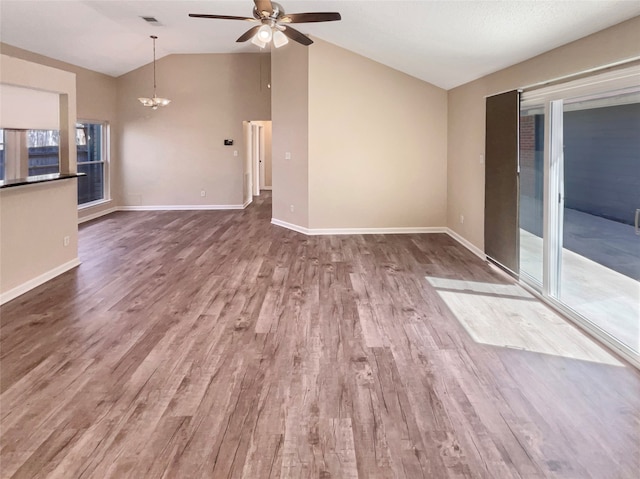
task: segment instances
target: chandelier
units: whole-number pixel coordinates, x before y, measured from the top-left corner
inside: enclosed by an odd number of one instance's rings
[[[157,97],[156,92],[156,53],[155,44],[157,36],[153,35],[149,37],[153,39],[153,98],[148,98],[142,97],[137,99],[146,107],[149,107],[154,110],[157,110],[159,106],[165,106],[169,104],[171,100],[164,98]]]

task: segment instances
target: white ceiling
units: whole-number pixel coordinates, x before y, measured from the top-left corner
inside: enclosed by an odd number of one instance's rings
[[[340,1],[280,0],[287,12],[322,11],[339,11],[344,19],[340,22],[298,25],[299,30],[353,51],[446,89],[452,88],[640,14],[640,0],[550,1],[541,0],[463,1],[372,1],[368,0]],[[238,21],[195,19],[188,17],[187,13],[206,13],[251,16],[252,0],[209,0],[191,1],[169,0],[0,0],[0,40],[5,43],[117,77],[150,62],[152,45],[148,35],[157,34],[157,58],[174,53],[206,53],[257,52],[258,48],[249,43],[238,44],[234,41],[251,25]],[[156,17],[164,26],[149,26],[139,16]]]

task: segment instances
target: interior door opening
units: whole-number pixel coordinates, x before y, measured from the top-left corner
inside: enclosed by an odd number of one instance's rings
[[[243,121],[244,143],[244,153],[245,157],[244,166],[244,175],[243,194],[245,205],[252,201],[253,197],[260,195],[262,191],[268,190],[272,189],[271,181],[272,159],[271,147],[272,141],[272,122],[264,120]]]

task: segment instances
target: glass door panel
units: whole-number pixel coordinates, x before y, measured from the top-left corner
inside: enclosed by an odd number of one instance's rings
[[[562,228],[561,259],[558,299],[586,319],[634,351],[640,351],[640,237],[636,233],[634,224],[636,211],[640,206],[640,95],[627,93],[583,100],[564,100],[562,130],[564,148],[562,174],[563,178],[559,216]]]
[[[542,105],[531,107],[522,107],[520,114],[519,163],[519,212],[520,234],[520,272],[525,274],[537,284],[541,286],[543,277],[543,246],[544,148],[544,134],[545,122],[544,107]]]

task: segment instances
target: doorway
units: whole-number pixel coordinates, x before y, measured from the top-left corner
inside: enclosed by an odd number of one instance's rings
[[[634,73],[616,72],[558,87],[523,94],[520,113],[520,277],[566,314],[636,364],[640,364],[640,231],[636,223],[640,206],[640,136],[640,90],[637,86],[638,71]]]
[[[244,172],[245,176],[244,185],[244,192],[245,204],[251,203],[253,196],[259,196],[263,190],[272,190],[271,179],[271,170],[272,156],[271,152],[272,130],[272,122],[263,120],[253,120],[243,122],[245,153],[245,165]]]

